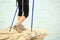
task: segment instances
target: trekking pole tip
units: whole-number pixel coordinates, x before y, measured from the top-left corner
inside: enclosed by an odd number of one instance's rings
[[[10,29],[9,32],[11,31]]]
[[[10,32],[12,27],[10,27],[9,32]]]

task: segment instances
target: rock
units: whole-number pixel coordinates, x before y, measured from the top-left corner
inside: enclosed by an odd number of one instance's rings
[[[46,36],[47,34],[45,30],[44,31],[42,30],[32,30],[32,31],[28,29],[24,31],[21,33],[19,33],[13,29],[12,28],[11,32],[9,32],[9,28],[5,29],[0,31],[0,40],[43,40]]]

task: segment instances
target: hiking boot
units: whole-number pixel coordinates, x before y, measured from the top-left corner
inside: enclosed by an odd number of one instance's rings
[[[21,24],[20,23],[19,29],[24,30],[26,30],[26,28],[23,28],[25,27]]]
[[[16,24],[17,25],[14,25],[13,29],[14,29],[18,32],[20,33],[25,30],[27,29],[25,28],[24,27],[21,23],[20,25]]]

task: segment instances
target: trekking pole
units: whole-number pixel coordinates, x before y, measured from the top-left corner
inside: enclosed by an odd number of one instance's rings
[[[17,14],[18,6],[17,6],[14,16],[12,20],[11,27],[10,25],[10,30],[9,30],[10,32],[13,25],[16,14]]]
[[[32,32],[33,24],[33,19],[34,7],[34,0],[33,0],[32,5],[32,12],[31,23],[31,30]]]

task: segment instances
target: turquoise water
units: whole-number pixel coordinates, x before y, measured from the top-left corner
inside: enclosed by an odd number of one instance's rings
[[[47,40],[60,40],[60,0],[35,0],[35,4],[34,15],[34,21],[33,28],[37,29],[42,28],[46,29],[48,32],[48,36],[44,39]],[[6,28],[10,26],[11,24],[12,19],[15,12],[16,7],[15,0],[0,0],[0,30]],[[29,4],[30,9],[29,13],[29,17],[23,22],[24,26],[27,26],[25,27],[30,28],[31,22],[31,12],[32,8],[31,10],[32,6],[31,7],[32,2],[31,4],[32,0],[30,0],[30,6]],[[17,14],[14,22],[14,24],[16,24],[17,20]],[[18,12],[17,11],[17,13],[18,13]]]

